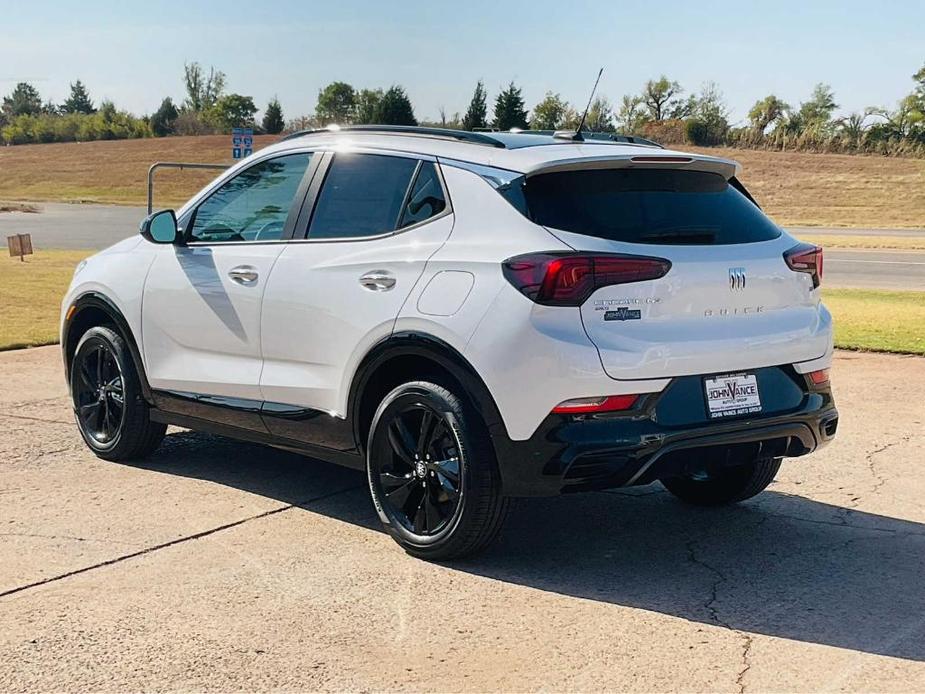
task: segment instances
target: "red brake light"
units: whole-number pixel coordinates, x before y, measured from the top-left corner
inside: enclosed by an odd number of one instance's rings
[[[783,256],[790,269],[797,272],[803,272],[811,274],[814,288],[819,287],[821,283],[823,268],[823,251],[822,247],[817,246],[805,243],[801,243],[796,246],[786,251]]]
[[[503,272],[507,280],[522,293],[536,303],[553,306],[579,306],[597,289],[606,286],[657,279],[667,274],[671,267],[670,261],[660,258],[615,254],[559,253],[550,252],[516,256],[503,262]]]
[[[676,156],[635,156],[630,159],[631,162],[638,163],[689,163],[694,161],[692,157]]]
[[[558,414],[584,414],[623,411],[631,409],[638,399],[638,395],[633,394],[629,395],[604,396],[580,398],[564,401],[555,407],[552,412]]]

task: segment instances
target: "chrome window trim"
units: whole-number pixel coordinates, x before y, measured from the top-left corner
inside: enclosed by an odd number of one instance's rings
[[[516,179],[526,175],[522,172],[494,166],[484,165],[466,161],[439,157],[440,164],[469,171],[478,175],[488,182],[495,189],[507,184]]]

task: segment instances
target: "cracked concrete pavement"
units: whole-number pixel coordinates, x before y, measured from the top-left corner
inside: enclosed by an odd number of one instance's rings
[[[0,673],[0,691],[71,690],[494,690],[925,691],[925,359],[838,352],[833,372],[841,420],[838,440],[817,455],[787,462],[768,492],[735,508],[710,510],[685,508],[657,486],[517,502],[499,543],[478,559],[435,566],[409,558],[378,528],[361,474],[259,446],[175,429],[152,459],[128,465],[100,462],[85,449],[73,425],[61,377],[59,351],[53,347],[0,354]]]

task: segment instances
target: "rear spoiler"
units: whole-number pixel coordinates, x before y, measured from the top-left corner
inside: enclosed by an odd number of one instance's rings
[[[157,170],[162,168],[187,169],[205,169],[224,170],[228,168],[228,165],[221,164],[199,163],[175,162],[156,162],[149,167],[147,178],[147,214],[150,215],[153,211],[154,179],[154,175]]]
[[[592,157],[581,157],[541,162],[524,172],[527,176],[556,171],[564,171],[586,169],[642,168],[679,168],[720,174],[727,180],[735,178],[741,168],[737,161],[707,156],[664,152],[642,154],[604,155]]]

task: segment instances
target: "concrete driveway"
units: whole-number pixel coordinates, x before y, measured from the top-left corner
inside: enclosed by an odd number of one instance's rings
[[[57,347],[0,353],[0,651],[0,690],[466,690],[830,690],[925,691],[925,359],[839,353],[833,370],[842,420],[838,440],[817,455],[787,463],[770,491],[736,508],[707,510],[684,507],[656,486],[517,503],[499,543],[480,558],[439,567],[409,558],[379,529],[364,487],[364,475],[253,445],[177,430],[151,459],[129,465],[106,463],[88,453],[75,431],[61,379]]]

